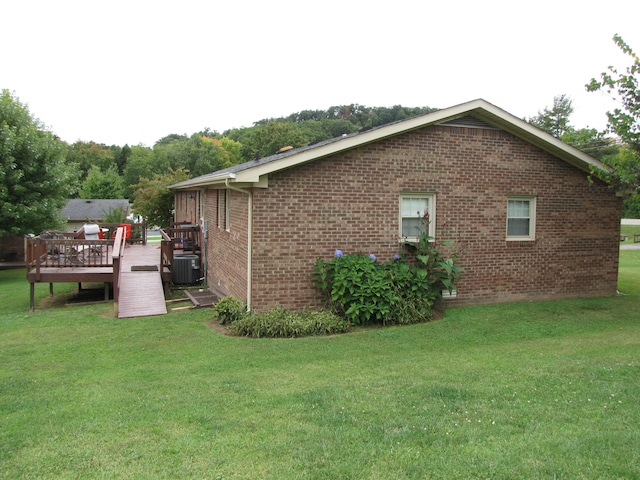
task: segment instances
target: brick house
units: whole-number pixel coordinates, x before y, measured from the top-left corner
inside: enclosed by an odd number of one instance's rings
[[[319,305],[321,300],[310,275],[317,256],[329,260],[337,248],[347,253],[372,253],[384,261],[399,252],[411,253],[418,211],[429,210],[433,236],[452,240],[461,254],[459,264],[466,270],[451,301],[457,305],[616,294],[621,200],[604,182],[589,178],[590,168],[603,166],[596,160],[485,101],[477,100],[417,117],[273,155],[172,185],[176,201],[175,220],[201,224],[206,238],[204,257],[207,284],[223,293],[246,301],[252,310],[265,310],[277,304],[290,309]]]

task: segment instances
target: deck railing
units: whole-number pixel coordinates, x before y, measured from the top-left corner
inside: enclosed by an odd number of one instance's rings
[[[118,228],[125,228],[124,225],[128,225],[129,232],[127,238],[125,230],[126,243],[133,244],[147,244],[147,228],[146,221],[142,221],[142,222],[126,224],[118,223],[99,223],[99,227],[101,228],[104,239],[114,240]],[[82,235],[82,229],[75,233]]]
[[[92,240],[69,238],[63,235],[52,238],[34,237],[25,237],[25,247],[26,267],[28,272],[35,269],[38,276],[41,268],[65,268],[88,267],[111,267],[113,244],[112,240]]]
[[[160,229],[161,239],[161,268],[163,281],[170,281],[172,274],[173,257],[174,249],[174,242],[172,238],[166,233],[164,229]]]
[[[178,225],[173,227],[163,229],[164,233],[173,241],[174,248],[181,249],[185,251],[199,252],[201,248],[201,230],[199,225]]]
[[[117,313],[119,297],[120,282],[121,264],[122,258],[124,254],[126,243],[126,236],[123,227],[118,227],[115,236],[113,243],[112,261],[113,269],[113,289],[114,307]]]

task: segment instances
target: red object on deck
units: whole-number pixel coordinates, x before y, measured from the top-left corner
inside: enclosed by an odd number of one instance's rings
[[[124,235],[126,239],[130,239],[131,235],[131,224],[120,224],[120,228],[121,226],[124,230]]]

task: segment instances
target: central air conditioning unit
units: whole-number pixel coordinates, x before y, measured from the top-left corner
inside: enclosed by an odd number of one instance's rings
[[[200,277],[199,255],[183,254],[181,255],[175,255],[173,259],[173,266],[172,279],[174,284],[179,285],[181,284],[185,285],[198,283],[197,282]]]

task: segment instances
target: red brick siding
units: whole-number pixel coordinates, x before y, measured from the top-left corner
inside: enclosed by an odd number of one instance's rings
[[[259,310],[279,304],[291,309],[318,304],[320,300],[309,275],[316,258],[330,259],[337,247],[348,253],[357,252],[374,253],[383,262],[399,251],[398,238],[399,196],[401,192],[428,192],[436,194],[437,232],[448,222],[448,236],[456,241],[462,254],[460,264],[467,270],[459,285],[456,303],[467,304],[531,299],[614,294],[616,290],[621,202],[605,185],[597,181],[590,187],[586,174],[505,132],[457,127],[428,127],[271,175],[268,189],[254,189],[253,234],[253,308]],[[235,192],[232,198],[232,232],[217,231],[210,265],[218,268],[222,284],[228,284],[228,292],[237,295],[246,291],[246,264],[242,258],[246,251],[246,223],[240,225],[241,215],[246,215],[246,195]],[[505,241],[507,199],[509,195],[534,195],[537,199],[536,240],[531,242],[509,242]]]

